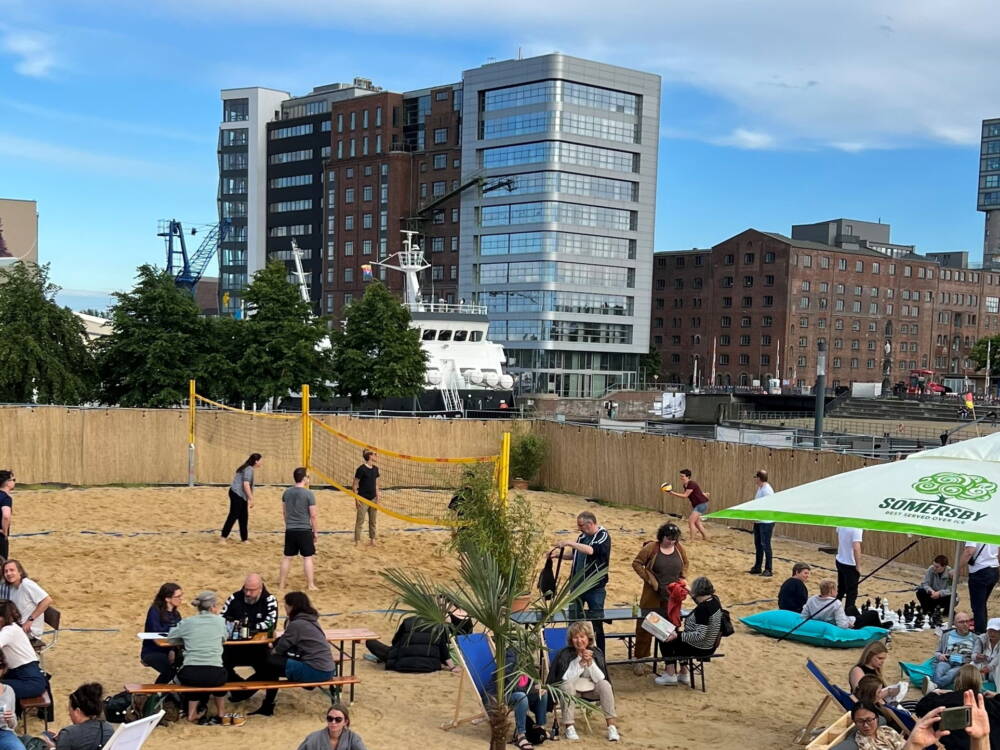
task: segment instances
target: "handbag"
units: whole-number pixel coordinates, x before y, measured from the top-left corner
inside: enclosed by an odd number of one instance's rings
[[[562,562],[561,548],[554,546],[550,552],[559,550],[560,554],[557,560],[554,573],[553,570],[553,559],[547,556],[545,564],[539,576],[537,587],[546,601],[553,598],[555,593]]]
[[[721,637],[727,637],[732,636],[735,632],[730,613],[727,609],[721,607],[721,601],[720,604],[721,615],[720,632]]]

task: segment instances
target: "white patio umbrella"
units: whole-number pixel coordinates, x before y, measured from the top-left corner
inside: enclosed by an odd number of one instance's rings
[[[828,477],[709,514],[708,518],[780,522],[834,527],[840,526],[956,540],[956,569],[963,541],[1000,544],[1000,433],[911,454],[904,460],[867,467]],[[952,606],[958,581],[956,574]]]

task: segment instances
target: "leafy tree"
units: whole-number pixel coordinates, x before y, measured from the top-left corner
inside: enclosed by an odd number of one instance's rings
[[[242,375],[239,387],[246,400],[260,402],[285,396],[291,391],[298,391],[303,384],[309,384],[317,396],[324,397],[328,391],[326,383],[331,376],[329,350],[321,344],[328,334],[324,322],[313,317],[310,304],[301,299],[298,288],[287,280],[287,272],[283,263],[275,262],[258,272],[244,294],[248,309],[248,319],[243,323],[242,344],[243,351],[237,366]]]
[[[971,359],[975,362],[977,370],[984,369],[986,366],[988,343],[989,341],[990,359],[990,377],[1000,375],[1000,335],[990,338],[983,338],[976,342],[970,355]]]
[[[640,356],[639,367],[641,373],[645,373],[646,381],[653,380],[653,375],[661,376],[661,352],[651,344],[648,353]]]
[[[333,349],[333,371],[337,395],[350,397],[353,404],[357,405],[366,398],[378,401],[385,399],[415,396],[423,391],[427,356],[420,343],[419,331],[409,326],[410,312],[378,281],[368,286],[362,299],[346,309],[344,326],[333,331],[330,338]]]
[[[193,298],[177,287],[171,275],[150,265],[143,265],[138,268],[137,282],[131,291],[114,293],[116,302],[110,309],[112,333],[96,343],[98,367],[101,380],[100,397],[103,402],[129,407],[167,407],[179,405],[187,398],[187,380],[198,377],[206,344],[205,327]]]
[[[49,267],[17,262],[0,271],[0,369],[0,399],[6,402],[78,404],[90,399],[96,375],[93,358],[85,342],[85,330],[82,322],[70,309],[57,305],[53,298],[60,288],[48,281]]]

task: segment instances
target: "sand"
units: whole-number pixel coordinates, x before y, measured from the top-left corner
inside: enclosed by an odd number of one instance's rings
[[[139,664],[137,634],[157,587],[164,581],[180,582],[189,598],[201,589],[215,589],[226,596],[240,587],[246,571],[260,571],[274,590],[281,551],[280,488],[260,487],[252,514],[250,543],[220,542],[215,534],[227,511],[225,488],[107,488],[17,491],[11,551],[52,596],[67,628],[45,658],[45,668],[53,674],[57,728],[67,723],[66,697],[80,682],[98,680],[112,693],[129,681],[151,682],[155,673]],[[681,687],[656,687],[650,677],[635,677],[628,667],[612,667],[624,746],[639,748],[713,748],[721,750],[792,747],[792,736],[803,726],[823,694],[804,670],[806,657],[815,660],[836,682],[843,683],[859,652],[815,648],[754,635],[737,622],[735,635],[723,641],[725,657],[707,667],[708,694]],[[315,602],[326,627],[369,626],[389,641],[395,625],[378,611],[392,602],[377,573],[386,567],[418,568],[432,577],[449,578],[455,567],[442,530],[412,530],[410,525],[380,516],[382,539],[375,549],[352,544],[354,506],[337,493],[319,492],[320,527],[329,533],[320,537]],[[453,713],[459,681],[457,674],[402,675],[361,660],[352,724],[371,750],[416,747],[483,748],[489,743],[486,725],[466,726],[446,733],[439,728]],[[751,535],[709,523],[712,540],[688,545],[692,575],[709,575],[734,618],[776,606],[772,600],[795,559],[814,563],[812,594],[822,577],[834,576],[832,556],[804,543],[775,538],[776,575],[772,580],[746,574],[754,556]],[[319,692],[282,691],[274,718],[252,717],[242,728],[188,726],[185,722],[157,729],[145,745],[150,750],[208,747],[218,750],[256,748],[296,748],[304,736],[321,727],[327,702]],[[652,538],[665,517],[655,512],[594,506],[573,495],[528,493],[554,538],[566,538],[580,509],[591,508],[613,536],[613,554],[607,605],[630,606],[641,586],[630,564],[642,542]],[[895,636],[886,676],[897,675],[896,660],[923,660],[933,651],[934,636],[927,632]],[[861,590],[870,596],[914,588],[923,570],[894,564]],[[602,728],[594,721],[593,735],[581,723],[581,748],[608,746]],[[290,588],[302,587],[301,566],[295,566]],[[888,594],[899,605],[911,598],[909,593]],[[611,657],[625,653],[621,642],[612,641]],[[476,708],[467,691],[465,715]],[[240,705],[255,709],[259,697]]]

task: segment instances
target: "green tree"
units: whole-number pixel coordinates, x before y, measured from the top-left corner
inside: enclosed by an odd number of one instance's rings
[[[86,344],[83,323],[70,309],[57,305],[53,298],[60,288],[48,281],[49,267],[17,262],[0,271],[0,369],[0,399],[6,402],[80,404],[91,397],[96,375],[94,360]]]
[[[378,401],[388,398],[403,398],[419,395],[424,387],[427,356],[420,343],[419,330],[410,327],[410,313],[381,283],[373,282],[368,286],[362,299],[347,308],[343,328],[334,329],[330,338],[333,349],[333,371],[337,395],[349,397],[355,406],[367,398]]]
[[[977,370],[981,370],[986,367],[987,351],[989,347],[990,361],[990,377],[1000,375],[1000,335],[990,338],[986,337],[977,341],[971,353],[971,359],[975,362]]]
[[[131,291],[114,293],[116,301],[110,310],[112,333],[96,343],[98,366],[101,381],[100,394],[102,402],[130,407],[168,407],[178,405],[186,399],[188,379],[199,377],[204,352],[208,346],[204,322],[192,297],[177,287],[171,275],[150,265],[143,265],[138,268],[136,284]]]
[[[291,391],[298,391],[303,384],[308,384],[317,396],[324,397],[328,394],[327,382],[331,376],[329,349],[322,343],[327,336],[327,329],[322,320],[313,317],[310,304],[301,299],[298,288],[287,280],[287,270],[283,263],[275,262],[258,272],[244,294],[248,309],[248,319],[243,323],[242,344],[243,351],[237,366],[243,375],[239,387],[246,400],[260,402],[285,396]]]
[[[653,380],[655,375],[662,376],[661,369],[662,364],[660,351],[651,344],[648,352],[640,357],[639,365],[640,373],[643,373],[647,382]]]

